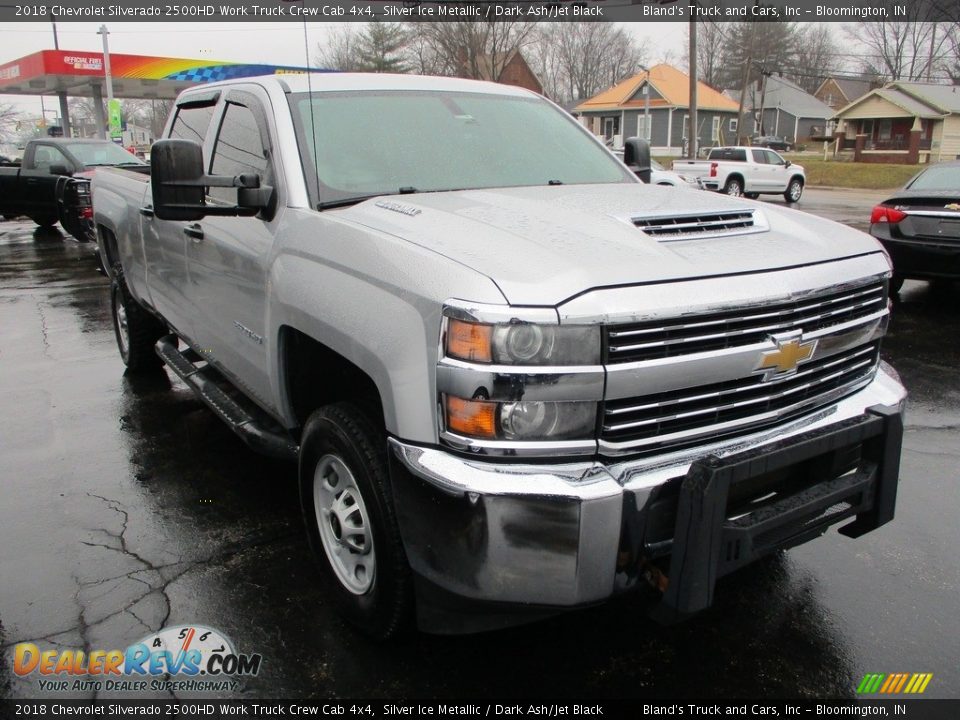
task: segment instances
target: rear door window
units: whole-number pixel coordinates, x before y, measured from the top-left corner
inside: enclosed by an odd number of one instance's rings
[[[753,158],[754,162],[758,164],[768,164],[768,158],[766,152],[763,150],[755,150],[757,149],[751,151]]]
[[[58,164],[63,165],[69,168],[71,164],[63,153],[56,147],[49,145],[40,145],[36,147],[33,160],[33,169],[44,170],[48,171],[51,166]]]

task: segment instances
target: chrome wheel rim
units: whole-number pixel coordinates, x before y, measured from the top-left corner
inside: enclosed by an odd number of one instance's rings
[[[362,595],[369,591],[375,579],[375,554],[368,513],[352,472],[338,456],[329,454],[320,458],[315,470],[313,485],[313,492],[317,525],[322,545],[331,567],[342,585],[353,594]]]
[[[735,197],[740,197],[742,194],[742,189],[738,183],[730,183],[727,188],[727,195]]]
[[[129,329],[126,311],[118,292],[116,302],[115,319],[118,332],[117,335],[121,353],[125,357],[128,351],[129,343]]]
[[[799,182],[793,182],[790,187],[790,196],[792,201],[797,201],[801,194],[801,186]]]

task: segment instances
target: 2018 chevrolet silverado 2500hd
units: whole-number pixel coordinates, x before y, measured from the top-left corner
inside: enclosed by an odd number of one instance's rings
[[[111,166],[149,171],[148,165],[113,142],[106,140],[62,138],[43,138],[27,142],[22,163],[19,167],[0,167],[0,216],[28,216],[39,226],[49,228],[59,221],[65,230],[81,241],[92,240],[92,228],[89,198],[89,177],[96,168]]]
[[[735,197],[743,195],[753,200],[762,194],[781,194],[789,204],[799,201],[805,184],[804,168],[785,159],[773,150],[763,148],[741,147],[721,147],[712,149],[706,161],[692,160],[677,160],[673,162],[673,169],[686,175],[697,177],[706,189],[720,191]]]
[[[660,617],[677,618],[711,605],[715,579],[775,550],[807,541],[844,520],[843,534],[856,537],[894,517],[904,390],[878,353],[888,318],[889,261],[873,237],[825,220],[730,198],[646,185],[558,107],[522,89],[464,80],[408,76],[332,74],[238,80],[191,89],[180,95],[163,139],[152,148],[152,177],[116,170],[98,171],[93,180],[94,216],[112,283],[113,316],[120,352],[130,371],[163,360],[254,448],[297,460],[306,530],[332,597],[349,619],[374,635],[389,636],[414,614],[423,629],[472,632],[591,604],[636,587],[652,587]],[[650,151],[637,141],[628,146],[626,165],[646,167]]]

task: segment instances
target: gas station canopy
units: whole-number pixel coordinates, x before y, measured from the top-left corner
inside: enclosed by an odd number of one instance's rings
[[[110,53],[109,59],[113,94],[119,98],[140,98],[173,99],[184,89],[193,85],[221,80],[270,74],[299,73],[307,72],[309,68],[301,67],[238,63],[208,60],[144,56]],[[102,53],[81,51],[44,50],[0,65],[0,94],[29,95],[61,94],[100,97],[104,91],[105,81],[104,57]]]

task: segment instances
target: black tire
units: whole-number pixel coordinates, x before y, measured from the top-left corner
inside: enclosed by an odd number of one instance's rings
[[[794,177],[789,182],[786,190],[783,195],[786,202],[791,204],[799,201],[802,195],[804,186],[803,180],[798,177]]]
[[[139,304],[131,295],[125,283],[122,272],[118,266],[114,273],[114,278],[111,284],[111,314],[119,352],[128,371],[135,372],[154,370],[162,365],[162,361],[156,353],[154,347],[157,341],[169,332],[166,326]]]
[[[743,181],[738,177],[730,177],[727,181],[723,189],[723,192],[728,195],[734,197],[741,197],[744,193]]]
[[[314,411],[305,425],[301,442],[299,469],[300,496],[307,535],[325,587],[341,615],[366,634],[379,639],[387,639],[400,633],[410,625],[413,608],[413,595],[411,574],[402,543],[390,492],[386,437],[357,406],[347,403],[335,403]],[[364,532],[350,534],[344,531],[348,527],[365,528]]]
[[[58,220],[56,216],[40,216],[38,217],[32,217],[33,222],[40,227],[46,229],[52,229],[57,224]]]
[[[904,283],[905,279],[903,276],[894,274],[890,281],[889,287],[889,291],[891,295],[898,294],[902,287]]]
[[[761,193],[755,192],[748,192],[743,195],[748,199],[755,200],[759,198],[760,194]]]

